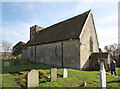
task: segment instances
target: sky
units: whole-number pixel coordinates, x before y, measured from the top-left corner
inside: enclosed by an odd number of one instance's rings
[[[118,2],[117,0],[111,1],[110,0],[105,2],[104,0],[99,1],[91,0],[80,0],[79,2],[74,0],[75,1],[65,0],[61,0],[60,2],[56,2],[55,0],[45,2],[40,0],[38,0],[35,2],[31,1],[33,0],[28,0],[28,2],[23,2],[20,0],[18,1],[20,2],[11,1],[3,0],[2,5],[0,3],[0,7],[2,7],[1,11],[2,15],[2,24],[1,22],[2,28],[2,38],[0,38],[0,40],[6,40],[12,43],[12,47],[13,46],[20,41],[26,42],[28,41],[30,37],[29,38],[30,27],[34,25],[38,25],[45,28],[57,23],[65,20],[83,13],[91,9],[92,11],[93,16],[95,24],[97,34],[98,38],[99,46],[102,50],[105,47],[103,46],[110,45],[116,43],[118,43]]]

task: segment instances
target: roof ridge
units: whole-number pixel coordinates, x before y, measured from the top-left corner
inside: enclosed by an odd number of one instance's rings
[[[39,31],[37,35],[31,40],[26,44],[29,46],[40,44],[48,43],[57,41],[61,40],[62,41],[67,40],[71,38],[75,39],[80,37],[78,36],[80,35],[85,22],[86,22],[86,18],[87,19],[89,14],[91,10],[87,11],[83,13],[68,19],[61,22],[55,24],[48,27],[43,30]]]
[[[39,32],[46,30],[48,29],[46,28],[49,28],[53,26],[61,23],[75,18],[84,14],[88,12],[88,15],[90,13],[91,9],[87,11],[80,14],[67,19],[56,23],[52,25],[45,28],[43,29],[45,30],[40,30]]]

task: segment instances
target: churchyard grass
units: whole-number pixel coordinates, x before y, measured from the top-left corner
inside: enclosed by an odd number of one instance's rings
[[[99,71],[82,71],[78,70],[70,69],[67,68],[68,72],[68,77],[66,78],[58,77],[56,81],[50,82],[43,82],[42,83],[43,79],[40,79],[40,83],[41,82],[39,86],[37,87],[83,87],[82,84],[84,80],[86,83],[86,87],[99,87]],[[52,66],[36,63],[37,64],[29,62],[21,59],[19,59],[21,63],[20,65],[14,65],[13,63],[16,59],[14,60],[3,60],[2,71],[2,86],[5,87],[20,87],[19,84],[16,83],[15,78],[17,78],[21,75],[18,75],[14,76],[7,72],[19,72],[24,74],[20,76],[22,76],[26,75],[27,71],[23,71],[23,70],[28,69],[43,69],[45,72],[50,73],[50,68],[54,68],[56,67],[57,69],[57,73],[61,75],[62,75],[63,68],[57,67],[56,66]],[[107,87],[118,87],[118,83],[120,86],[120,81],[117,80],[119,79],[111,75],[106,75],[107,81],[106,80]],[[10,62],[10,66],[8,67],[4,67],[4,63],[5,61],[9,61]],[[120,70],[120,68],[115,69],[118,70]],[[47,74],[48,77],[51,74]]]
[[[116,69],[116,72],[119,76],[120,74],[120,68],[118,66]]]

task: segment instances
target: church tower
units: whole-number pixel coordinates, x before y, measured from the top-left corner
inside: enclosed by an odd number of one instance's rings
[[[37,35],[39,31],[43,30],[44,28],[37,25],[33,25],[35,26],[30,27],[30,40],[31,40]]]

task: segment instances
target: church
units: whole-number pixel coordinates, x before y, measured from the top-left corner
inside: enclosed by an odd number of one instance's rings
[[[91,10],[89,10],[79,15],[66,20],[55,24],[46,28],[41,27],[37,25],[30,27],[30,40],[27,42],[22,51],[22,58],[28,60],[32,62],[38,62],[43,64],[54,65],[61,67],[71,68],[75,69],[84,70],[89,70],[91,65],[89,56],[90,57],[92,53],[99,53],[99,45],[96,30],[93,17]]]

